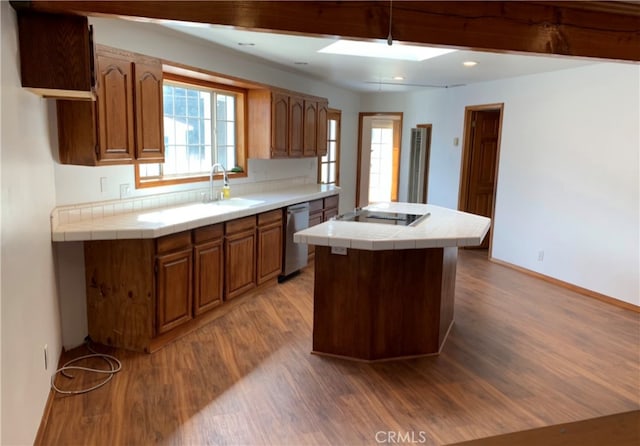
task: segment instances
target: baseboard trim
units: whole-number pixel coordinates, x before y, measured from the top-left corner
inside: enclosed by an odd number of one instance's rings
[[[635,305],[585,288],[554,278],[508,262],[491,257],[489,257],[489,261],[518,271],[528,275],[545,281],[586,296],[615,306],[638,313],[640,313],[640,306]]]

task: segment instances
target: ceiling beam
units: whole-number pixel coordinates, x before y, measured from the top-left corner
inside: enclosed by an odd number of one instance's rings
[[[640,2],[530,2],[508,1],[392,1],[392,30],[393,40],[486,51],[546,54],[599,58],[626,61],[640,61]],[[276,31],[296,34],[350,37],[364,39],[386,39],[389,32],[389,1],[101,1],[56,1],[35,0],[26,2],[13,2],[14,7],[22,6],[48,12],[71,12],[84,15],[119,16],[176,20],[228,25],[251,30]]]

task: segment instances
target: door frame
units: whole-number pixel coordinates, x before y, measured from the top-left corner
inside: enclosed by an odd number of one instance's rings
[[[461,166],[458,205],[458,210],[465,212],[468,198],[468,186],[471,157],[472,131],[472,116],[475,111],[487,111],[496,110],[500,112],[498,142],[497,141],[496,154],[495,177],[493,193],[493,200],[491,212],[491,226],[494,230],[496,200],[497,196],[501,141],[504,111],[504,103],[487,104],[468,106],[465,107],[463,144],[461,158]],[[488,258],[492,259],[493,238],[495,231],[491,229],[489,239]]]
[[[400,131],[398,138],[398,152],[397,169],[398,169],[395,188],[397,192],[399,190],[400,176],[400,167],[402,148],[403,112],[359,112],[358,133],[357,158],[356,185],[356,193],[355,197],[356,203],[356,207],[359,207],[360,195],[360,186],[362,171],[361,161],[363,148],[362,143],[363,122],[365,117],[378,117],[383,118],[387,116],[398,117]],[[396,139],[394,134],[394,141]]]

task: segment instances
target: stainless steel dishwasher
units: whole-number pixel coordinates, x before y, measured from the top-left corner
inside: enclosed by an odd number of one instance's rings
[[[279,276],[279,281],[283,281],[291,275],[307,265],[308,258],[308,248],[307,244],[302,244],[294,243],[293,236],[295,232],[308,228],[309,224],[309,205],[307,202],[287,207],[286,223],[285,244],[283,264],[283,274]]]

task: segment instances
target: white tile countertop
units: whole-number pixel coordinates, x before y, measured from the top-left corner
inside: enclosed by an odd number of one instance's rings
[[[379,203],[368,206],[364,209],[383,212],[396,212],[414,214],[431,214],[413,226],[400,226],[391,224],[334,220],[294,233],[294,241],[300,243],[366,250],[390,250],[474,246],[480,245],[490,227],[491,220],[485,217],[428,204],[404,203]]]
[[[341,189],[334,186],[306,184],[284,189],[239,196],[217,202],[207,203],[192,202],[181,205],[138,210],[113,215],[68,222],[52,217],[52,242],[72,241],[153,238],[252,215],[303,202],[338,194]]]

